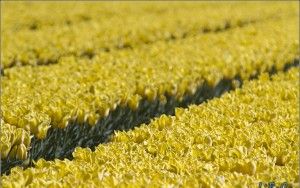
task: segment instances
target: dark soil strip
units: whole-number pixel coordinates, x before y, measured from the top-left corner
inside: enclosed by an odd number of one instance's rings
[[[143,99],[137,110],[133,111],[128,107],[118,107],[106,117],[102,119],[94,126],[92,126],[87,123],[80,124],[75,121],[70,123],[65,129],[54,128],[50,128],[45,139],[39,140],[33,137],[31,141],[31,148],[29,152],[29,159],[25,161],[15,160],[1,160],[1,173],[9,174],[10,169],[15,166],[24,166],[25,168],[33,166],[32,160],[36,160],[40,158],[43,158],[47,160],[60,159],[66,158],[72,160],[72,153],[76,147],[90,147],[93,151],[98,144],[109,142],[111,136],[115,130],[129,130],[144,123],[149,124],[150,120],[163,114],[174,115],[175,107],[186,107],[191,104],[199,104],[212,98],[221,96],[225,92],[232,90],[235,88],[232,83],[236,81],[240,82],[240,88],[243,84],[243,82],[238,74],[234,79],[224,79],[219,82],[216,87],[210,87],[206,82],[192,95],[185,95],[183,100],[181,101],[176,100],[173,96],[167,96],[167,103],[162,103],[157,99],[152,102]],[[297,59],[285,65],[283,71],[286,71],[295,66],[299,66],[299,59]],[[267,72],[271,75],[276,74],[278,71],[273,67]],[[255,79],[259,76],[259,73],[251,76],[250,80]]]

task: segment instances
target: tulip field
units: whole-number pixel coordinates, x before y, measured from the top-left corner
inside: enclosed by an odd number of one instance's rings
[[[153,1],[121,2],[83,1],[1,1],[1,84],[0,123],[1,187],[17,188],[22,187],[218,187],[299,187],[299,3],[291,1],[217,1],[181,2]]]

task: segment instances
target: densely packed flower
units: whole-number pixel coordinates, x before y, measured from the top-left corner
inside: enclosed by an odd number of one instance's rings
[[[299,139],[298,129],[299,111],[298,69],[294,68],[286,74],[280,74],[271,78],[267,74],[263,74],[257,81],[247,82],[242,89],[238,89],[219,98],[198,106],[191,106],[187,109],[176,109],[175,116],[162,116],[153,120],[149,125],[144,125],[127,132],[116,132],[111,143],[99,145],[94,152],[87,148],[77,148],[73,154],[74,160],[57,160],[48,162],[42,159],[37,162],[35,167],[24,170],[20,167],[13,168],[9,176],[3,176],[3,187],[20,187],[25,185],[35,187],[47,186],[62,187],[92,187],[107,186],[112,187],[116,186],[125,187],[129,186],[170,187],[233,187],[258,186],[258,182],[269,182],[273,181],[277,183],[287,182],[291,185],[295,186],[299,185],[298,179],[299,175],[298,147]]]
[[[60,56],[70,55],[91,57],[93,54],[114,49],[135,47],[145,43],[150,43],[160,40],[167,40],[189,36],[193,36],[203,32],[219,31],[227,28],[240,26],[248,23],[270,19],[277,19],[283,16],[289,15],[293,15],[297,16],[297,4],[287,3],[266,3],[262,2],[252,3],[220,3],[216,6],[212,3],[177,3],[173,2],[172,4],[162,2],[157,4],[153,3],[115,3],[113,6],[109,3],[100,2],[71,4],[67,2],[61,2],[57,3],[51,2],[41,4],[37,2],[6,2],[3,4],[5,11],[3,17],[2,38],[1,42],[3,54],[1,54],[2,68],[21,65],[32,65],[47,64],[59,61]],[[47,11],[52,10],[51,15]],[[19,18],[21,13],[22,19]]]
[[[294,2],[197,2],[136,2],[84,2],[43,2],[5,2],[1,4],[4,10],[1,31],[1,87],[0,130],[1,178],[3,187],[115,187],[144,187],[256,187],[261,183],[276,182],[276,187],[285,181],[292,186],[299,186],[298,136],[299,109],[298,70],[293,66],[299,66],[299,23],[299,13],[298,4]],[[224,91],[235,90],[222,95]]]
[[[80,123],[87,122],[93,126],[98,120],[105,116],[117,106],[128,106],[133,109],[137,109],[140,100],[144,98],[150,101],[167,96],[174,96],[180,101],[185,94],[193,92],[205,82],[213,88],[223,79],[233,79],[238,75],[244,80],[259,73],[270,71],[273,67],[277,70],[283,70],[286,64],[292,62],[298,55],[299,44],[298,39],[298,28],[294,23],[297,17],[289,17],[289,20],[282,19],[267,21],[246,26],[242,28],[236,28],[226,32],[201,35],[176,41],[166,42],[158,42],[152,45],[130,50],[99,54],[93,60],[79,59],[72,56],[61,59],[60,63],[51,66],[27,67],[16,67],[5,70],[5,75],[2,79],[1,108],[3,119],[8,124],[24,129],[40,139],[45,138],[50,127],[65,128],[72,119]]]

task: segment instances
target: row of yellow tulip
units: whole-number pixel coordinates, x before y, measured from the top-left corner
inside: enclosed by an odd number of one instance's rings
[[[200,14],[208,18],[212,18],[213,14],[216,16],[216,12],[219,11],[230,14],[233,11],[237,12],[236,8],[246,10],[246,6],[253,11],[259,11],[259,13],[265,13],[269,11],[275,13],[292,8],[294,12],[296,8],[296,4],[279,2],[241,2],[225,2],[227,3],[218,2],[218,4],[209,2],[162,2],[158,3],[148,2],[137,2],[139,3],[125,2],[112,3],[104,2],[78,2],[74,3],[66,2],[8,2],[2,2],[2,8],[3,12],[2,19],[2,24],[6,27],[2,28],[5,31],[16,32],[24,30],[36,30],[54,26],[71,25],[75,25],[81,22],[86,22],[93,21],[102,22],[106,20],[118,18],[127,19],[126,17],[138,17],[142,15],[146,15],[149,17],[163,16],[167,15],[172,16],[179,14],[183,15],[183,13],[194,12],[193,15],[199,16]],[[242,12],[242,14],[248,14],[248,16],[258,16],[248,11],[246,12]],[[226,21],[228,15],[223,15]],[[51,14],[49,14],[49,10],[51,10]],[[270,7],[267,10],[266,7]]]
[[[63,56],[70,55],[91,57],[97,53],[120,48],[131,48],[141,44],[150,43],[160,40],[167,40],[189,36],[194,36],[204,32],[216,31],[225,29],[229,27],[237,27],[248,23],[270,19],[276,19],[297,14],[297,3],[263,3],[259,2],[239,3],[221,3],[215,6],[215,3],[166,3],[124,3],[116,4],[97,2],[73,4],[69,2],[65,3],[43,2],[5,2],[3,7],[4,11],[3,15],[4,19],[1,44],[2,51],[1,58],[3,68],[20,65],[26,65],[49,64],[56,63]],[[52,9],[57,12],[49,14],[50,13],[44,9]],[[37,27],[37,29],[23,29],[28,27]]]
[[[27,151],[30,145],[30,141],[31,137],[29,132],[21,128],[17,128],[6,123],[1,119],[0,120],[1,129],[0,140],[0,149],[1,159],[4,159],[9,157],[7,156],[21,160],[23,160],[27,158]]]
[[[298,57],[299,42],[298,37],[299,30],[295,23],[296,18],[285,20],[268,21],[229,31],[215,34],[209,34],[172,42],[161,42],[138,49],[121,51],[98,55],[92,60],[80,59],[72,57],[63,58],[60,63],[52,66],[26,67],[17,67],[6,70],[5,75],[2,79],[1,108],[4,121],[12,125],[29,131],[38,138],[44,138],[50,126],[64,128],[72,118],[79,123],[86,122],[94,126],[98,119],[103,117],[118,106],[128,106],[133,109],[138,108],[140,99],[144,98],[150,101],[156,99],[165,100],[166,95],[175,96],[179,101],[186,94],[195,92],[205,81],[213,88],[221,79],[232,79],[238,75],[244,80],[261,72],[266,72],[275,67],[278,71],[284,69],[285,65]]]
[[[298,128],[299,118],[299,94],[298,85],[299,77],[298,68],[294,68],[287,73],[281,73],[271,78],[266,74],[261,75],[259,80],[248,82],[242,88],[198,106],[191,106],[187,109],[176,109],[175,116],[162,116],[154,120],[148,125],[144,125],[128,132],[116,132],[111,143],[99,145],[94,152],[87,148],[77,148],[73,154],[74,160],[59,160],[51,161],[39,160],[34,168],[24,170],[20,167],[14,168],[9,176],[2,176],[3,187],[22,187],[26,186],[37,187],[51,186],[56,187],[126,187],[130,186],[147,187],[242,187],[250,186],[257,187],[260,182],[273,182],[277,184],[285,182],[293,186],[299,186],[299,162],[298,158],[299,154],[298,146],[299,140]]]

